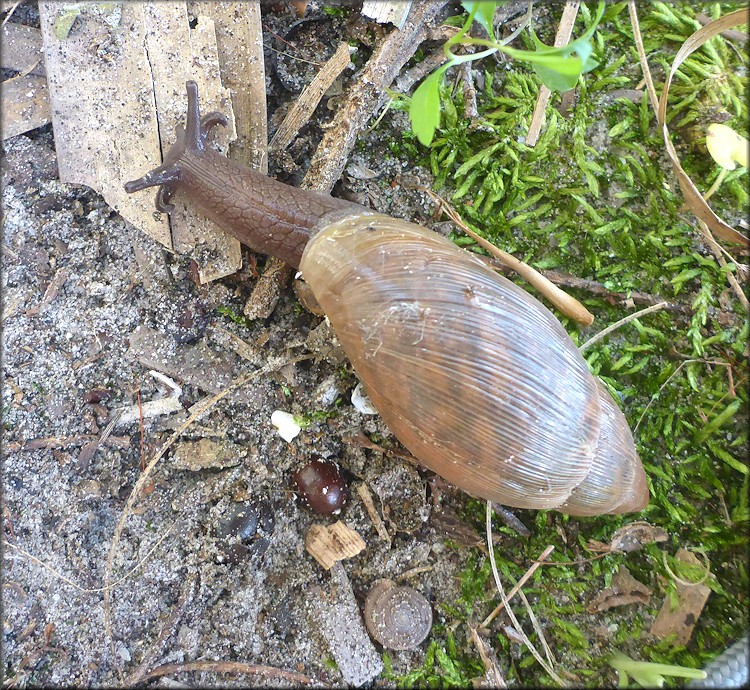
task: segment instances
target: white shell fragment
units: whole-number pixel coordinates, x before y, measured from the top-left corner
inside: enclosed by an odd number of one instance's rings
[[[285,441],[290,442],[300,433],[301,428],[295,420],[294,415],[281,410],[275,410],[271,416],[271,422],[277,430],[278,433]]]
[[[373,405],[369,398],[364,391],[361,383],[358,383],[352,392],[351,399],[352,404],[361,414],[370,415],[378,414],[377,410]]]

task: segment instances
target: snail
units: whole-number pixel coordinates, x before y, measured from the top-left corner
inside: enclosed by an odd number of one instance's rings
[[[374,583],[366,598],[364,608],[364,619],[371,636],[385,648],[395,650],[413,649],[426,639],[432,627],[432,609],[426,598],[414,588],[406,586],[397,586],[391,579],[380,579]]]
[[[340,509],[345,503],[348,498],[348,489],[345,481],[335,463],[314,459],[293,474],[294,481],[301,496],[310,508],[318,513],[325,514],[332,513]]]
[[[537,299],[485,266],[480,259],[431,231],[325,194],[294,188],[255,172],[210,149],[205,141],[211,128],[227,119],[214,111],[200,118],[196,83],[187,82],[188,117],[161,166],[124,186],[128,193],[157,185],[156,208],[169,213],[172,194],[180,190],[192,205],[253,250],[273,254],[300,270],[327,316],[368,396],[389,428],[419,462],[473,496],[520,508],[551,509],[580,516],[639,511],[648,504],[647,480],[624,415],[588,366],[559,321]]]

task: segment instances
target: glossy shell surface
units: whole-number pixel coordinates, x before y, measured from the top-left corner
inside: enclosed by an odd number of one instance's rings
[[[338,467],[335,463],[318,459],[314,459],[294,473],[293,478],[298,491],[303,499],[315,512],[323,514],[333,513],[341,508],[345,503],[348,497],[348,487]]]
[[[365,600],[364,615],[365,623],[372,637],[384,647],[393,650],[402,650],[413,649],[426,639],[432,627],[432,609],[426,598],[414,588],[396,585],[393,581],[385,579],[375,581]]]
[[[558,320],[538,300],[486,267],[480,260],[441,237],[418,226],[378,214],[348,217],[323,227],[308,244],[300,266],[371,400],[391,430],[420,462],[470,494],[518,508],[557,508],[574,516],[642,510],[649,499],[645,475],[623,415],[593,374]]]

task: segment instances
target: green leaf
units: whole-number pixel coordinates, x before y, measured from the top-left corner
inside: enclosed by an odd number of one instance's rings
[[[440,122],[440,101],[439,90],[443,74],[449,65],[446,65],[429,75],[417,88],[412,96],[409,113],[412,129],[420,142],[425,146],[430,146],[436,130]]]
[[[579,58],[576,57],[560,58],[554,67],[548,67],[538,64],[532,64],[532,68],[542,81],[550,90],[563,92],[573,89],[576,85],[580,76],[583,71],[583,66]]]
[[[489,1],[485,0],[472,2],[464,0],[461,3],[464,8],[470,15],[474,13],[474,20],[480,23],[486,30],[491,40],[496,40],[494,35],[493,28],[494,13],[497,5],[495,1]]]

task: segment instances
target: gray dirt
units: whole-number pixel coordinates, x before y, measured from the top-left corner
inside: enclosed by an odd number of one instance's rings
[[[173,256],[123,220],[92,191],[58,182],[52,131],[38,131],[6,141],[2,183],[4,220],[2,265],[4,386],[2,390],[4,526],[4,676],[17,685],[112,685],[134,680],[160,664],[211,660],[266,665],[332,684],[376,676],[381,648],[354,647],[344,659],[340,640],[323,623],[337,617],[344,628],[351,623],[372,581],[420,569],[405,580],[429,597],[438,623],[446,623],[441,607],[459,596],[458,576],[466,555],[444,546],[444,536],[430,521],[436,495],[458,508],[465,497],[440,491],[429,494],[430,473],[354,441],[361,432],[392,448],[398,446],[377,417],[362,415],[351,406],[350,395],[356,381],[349,367],[320,356],[308,334],[320,331],[321,320],[301,309],[290,288],[268,321],[241,325],[216,311],[222,305],[239,315],[255,281],[248,268],[236,277],[205,286],[196,285],[189,261]],[[379,536],[356,491],[338,517],[315,516],[294,494],[291,473],[314,456],[336,459],[353,482],[366,482],[392,537],[390,544]],[[270,361],[287,361],[305,354],[312,357],[259,377],[191,425],[155,468],[126,523],[113,564],[109,635],[101,586],[114,530],[143,467],[189,415],[189,408],[228,383]],[[368,544],[362,553],[342,563],[355,600],[338,601],[329,575],[305,552],[304,537],[313,523],[331,524],[338,518],[357,531]],[[263,544],[233,563],[223,557],[217,533],[238,501],[264,505],[275,521]],[[154,368],[182,386],[181,411],[115,426],[105,443],[97,444],[117,411],[168,396],[169,388],[148,373]],[[272,671],[266,676],[201,674],[171,676],[177,680],[201,685],[298,684],[296,679]],[[269,419],[276,408],[315,418],[289,445],[276,434]],[[427,643],[414,651],[390,652],[395,673],[420,667]],[[388,181],[403,172],[399,161],[382,160],[377,174]],[[194,456],[200,439],[225,451],[217,459]],[[371,168],[378,164],[359,155],[355,159]],[[409,200],[385,200],[390,209]],[[239,355],[236,337],[248,344]]]

